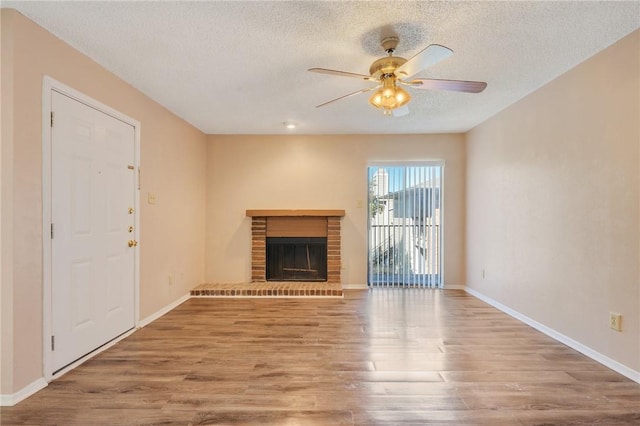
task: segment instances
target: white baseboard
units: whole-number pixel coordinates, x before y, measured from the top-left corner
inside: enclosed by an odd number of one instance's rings
[[[39,378],[19,391],[13,394],[5,395],[7,394],[0,395],[0,406],[12,406],[27,398],[40,390],[44,388],[48,385],[47,381],[43,378]]]
[[[152,322],[166,314],[180,305],[190,298],[190,293],[188,293],[185,295],[154,313],[139,321],[136,328],[142,328],[146,326]]]
[[[596,351],[581,343],[570,338],[518,312],[471,288],[465,287],[465,291],[490,305],[528,325],[548,336],[566,345],[609,368],[640,384],[640,371],[636,371]]]

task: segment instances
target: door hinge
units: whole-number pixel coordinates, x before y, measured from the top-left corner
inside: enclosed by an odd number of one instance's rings
[[[51,111],[50,116],[50,126],[53,127],[54,125],[54,117],[55,115],[53,111]]]
[[[51,350],[54,351],[55,349],[55,336],[51,336]]]
[[[50,233],[51,237],[52,240],[54,237],[54,225],[55,224],[51,223]]]

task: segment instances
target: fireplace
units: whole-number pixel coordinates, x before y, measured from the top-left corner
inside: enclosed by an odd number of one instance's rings
[[[252,235],[251,258],[252,282],[279,281],[314,282],[341,283],[341,237],[340,220],[345,210],[247,210],[246,215],[252,218],[251,231]]]
[[[266,281],[327,281],[327,237],[266,237]]]

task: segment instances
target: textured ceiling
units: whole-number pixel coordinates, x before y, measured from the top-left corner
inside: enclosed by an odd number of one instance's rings
[[[2,7],[13,7],[207,134],[268,134],[291,133],[282,124],[291,120],[300,126],[293,132],[308,134],[353,133],[419,133],[462,132],[472,128],[634,30],[640,27],[640,2],[566,2],[556,1],[534,2],[392,2],[327,2],[323,1],[201,2],[24,2],[2,1]],[[372,85],[360,80],[306,72],[308,68],[322,67],[367,74],[371,62],[385,54],[379,44],[381,37],[394,34],[401,38],[395,55],[409,58],[430,44],[442,44],[454,50],[454,56],[424,71],[415,77],[487,81],[488,87],[482,94],[413,90],[409,116],[385,117],[368,103],[368,94],[357,95],[317,109],[315,105]]]

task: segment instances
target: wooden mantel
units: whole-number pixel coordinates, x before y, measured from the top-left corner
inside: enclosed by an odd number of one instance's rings
[[[253,210],[246,210],[246,216],[251,217],[345,217],[345,210],[335,209],[336,210],[313,209],[279,209],[255,209]]]

